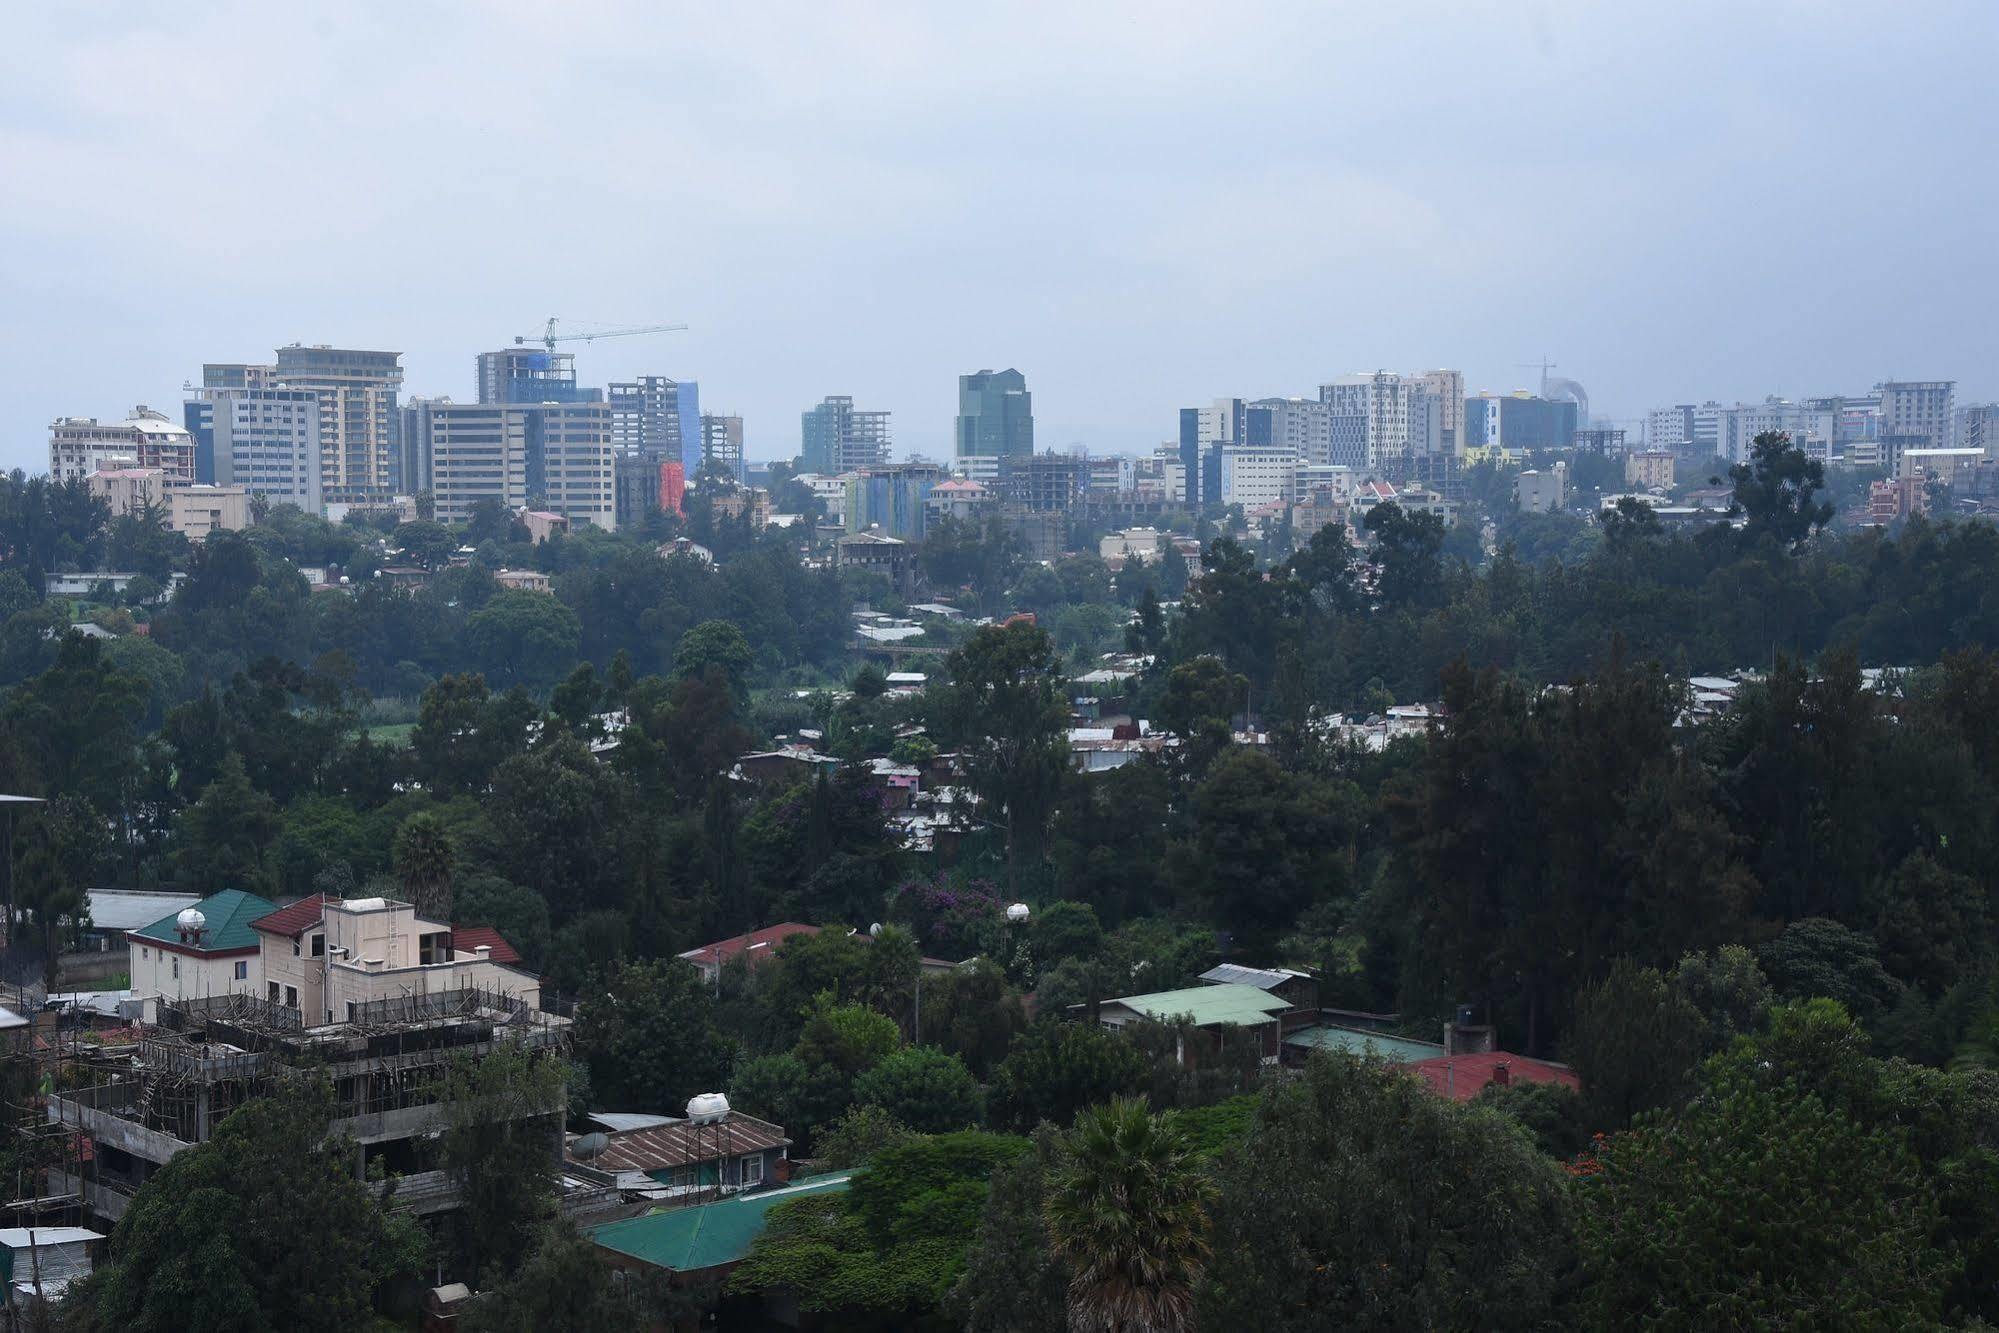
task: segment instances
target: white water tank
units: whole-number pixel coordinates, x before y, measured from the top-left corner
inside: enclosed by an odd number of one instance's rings
[[[723,1093],[702,1093],[692,1097],[687,1105],[687,1119],[694,1124],[710,1124],[719,1122],[726,1118],[730,1110],[729,1102]]]
[[[176,917],[176,926],[182,933],[198,933],[205,928],[205,915],[193,906],[182,910]]]
[[[1017,924],[1026,921],[1031,913],[1028,904],[1016,902],[1008,906],[1005,911],[1005,917],[1008,922]]]

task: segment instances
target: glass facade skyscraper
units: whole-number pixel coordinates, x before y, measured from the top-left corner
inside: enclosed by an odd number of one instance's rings
[[[1010,368],[1003,371],[984,370],[959,377],[959,406],[956,430],[956,453],[958,457],[1022,457],[1034,453],[1032,399],[1020,371]]]

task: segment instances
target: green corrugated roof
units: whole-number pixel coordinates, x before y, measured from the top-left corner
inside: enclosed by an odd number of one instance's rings
[[[695,1272],[741,1261],[764,1228],[767,1211],[777,1204],[807,1196],[847,1190],[851,1174],[815,1178],[796,1185],[696,1206],[658,1210],[640,1217],[604,1224],[587,1230],[590,1238],[601,1246],[675,1272]]]
[[[206,923],[201,948],[206,951],[223,951],[258,948],[261,942],[249,923],[276,910],[276,905],[257,895],[240,890],[224,890],[201,900],[194,907],[204,915]],[[141,936],[170,943],[180,942],[176,927],[177,912],[162,917],[134,933]]]
[[[1300,1030],[1284,1036],[1284,1044],[1292,1047],[1343,1051],[1355,1055],[1377,1058],[1397,1064],[1437,1057],[1445,1053],[1442,1045],[1375,1032],[1332,1026],[1319,1026]]]
[[[1273,1015],[1290,1007],[1289,1002],[1253,986],[1241,984],[1201,985],[1178,990],[1117,998],[1110,1002],[1125,1006],[1158,1021],[1168,1021],[1187,1015],[1197,1027],[1220,1024],[1252,1025],[1271,1021]]]

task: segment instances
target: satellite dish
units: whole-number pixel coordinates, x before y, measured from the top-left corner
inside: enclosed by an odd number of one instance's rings
[[[869,936],[879,938],[883,928],[880,922],[876,922],[871,925],[869,929]]]
[[[579,1160],[589,1160],[599,1155],[607,1149],[610,1143],[609,1135],[602,1132],[594,1132],[579,1137],[570,1146],[570,1155]]]

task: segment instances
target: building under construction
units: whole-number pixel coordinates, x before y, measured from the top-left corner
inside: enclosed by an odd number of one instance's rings
[[[290,1081],[325,1078],[336,1102],[329,1133],[357,1144],[357,1171],[364,1179],[377,1162],[397,1180],[396,1203],[422,1215],[455,1208],[458,1190],[421,1149],[444,1122],[444,1099],[453,1061],[511,1048],[559,1055],[567,1047],[569,1020],[497,991],[466,987],[360,1003],[349,1021],[305,1028],[298,1011],[244,993],[160,1003],[158,1025],[140,1030],[134,1043],[112,1047],[57,1041],[39,1056],[43,1132],[58,1149],[33,1199],[24,1189],[16,1203],[71,1203],[81,1215],[116,1222],[138,1188],[176,1153],[206,1140],[231,1110]],[[563,1103],[559,1090],[545,1107],[528,1107],[527,1116],[549,1119],[551,1153],[557,1152]]]

